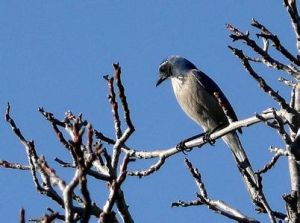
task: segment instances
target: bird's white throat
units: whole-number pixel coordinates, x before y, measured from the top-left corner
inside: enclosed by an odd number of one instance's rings
[[[178,92],[181,91],[182,87],[183,87],[184,77],[180,76],[176,76],[178,77],[172,77],[171,80],[172,85],[174,92]]]

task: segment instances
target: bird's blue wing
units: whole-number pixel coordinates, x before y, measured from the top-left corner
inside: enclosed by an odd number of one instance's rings
[[[192,70],[192,72],[193,74],[199,82],[199,84],[201,84],[211,96],[217,99],[215,95],[213,94],[218,93],[218,98],[219,96],[221,100],[223,104],[223,105],[228,112],[227,114],[233,121],[237,121],[238,120],[236,115],[231,105],[226,97],[222,91],[218,86],[211,78],[201,71],[197,69]],[[237,130],[241,133],[242,132],[241,129],[239,129]]]

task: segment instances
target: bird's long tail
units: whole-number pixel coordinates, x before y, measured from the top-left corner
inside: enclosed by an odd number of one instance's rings
[[[236,161],[243,178],[246,184],[248,190],[253,200],[257,200],[255,198],[256,189],[255,189],[258,185],[258,180],[256,175],[253,170],[244,150],[237,134],[237,133],[233,132],[235,133],[230,133],[222,137],[222,138],[229,147],[231,150]]]

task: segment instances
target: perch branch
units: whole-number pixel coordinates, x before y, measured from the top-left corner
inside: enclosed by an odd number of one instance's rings
[[[124,152],[129,154],[132,157],[139,159],[149,159],[158,158],[157,162],[146,170],[138,171],[131,171],[127,174],[140,177],[147,176],[156,171],[160,169],[163,164],[164,164],[166,159],[180,152],[176,147],[176,146],[168,149],[157,150],[145,151],[139,151],[135,149],[130,149],[127,147],[122,148]],[[246,119],[230,123],[228,126],[211,134],[210,136],[211,140],[215,140],[225,135],[230,132],[234,131],[243,127],[247,127],[260,122],[272,119],[274,118],[274,112],[267,111],[262,113]],[[185,143],[185,146],[191,149],[195,147],[201,147],[208,142],[202,137],[197,138]],[[277,114],[278,116],[282,116],[282,111],[278,111]]]

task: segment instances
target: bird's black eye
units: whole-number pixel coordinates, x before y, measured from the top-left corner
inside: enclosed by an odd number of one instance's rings
[[[170,63],[165,62],[164,64],[163,62],[159,68],[159,72],[164,74],[169,75],[171,74],[171,68],[169,64]]]
[[[161,73],[165,73],[165,66],[163,65],[162,64],[159,68],[159,72]]]

